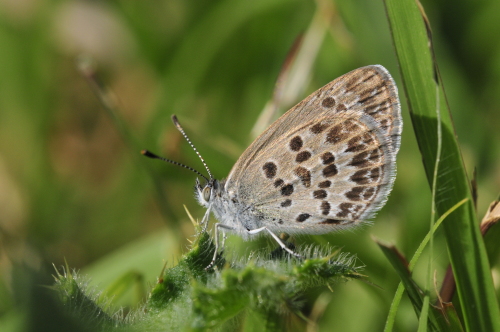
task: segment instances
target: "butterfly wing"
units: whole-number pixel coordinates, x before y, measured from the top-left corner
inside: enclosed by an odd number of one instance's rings
[[[395,157],[399,148],[402,123],[397,89],[393,80],[385,68],[377,65],[357,69],[338,78],[312,94],[278,119],[251,144],[235,164],[225,183],[225,189],[258,214],[261,226],[265,226],[272,230],[294,233],[323,233],[354,225],[371,218],[383,206],[392,187],[395,173]]]

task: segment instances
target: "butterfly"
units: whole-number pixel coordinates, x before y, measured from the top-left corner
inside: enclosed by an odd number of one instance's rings
[[[276,234],[322,234],[353,227],[369,222],[385,203],[394,183],[396,171],[396,156],[399,150],[402,130],[402,120],[397,87],[389,72],[382,65],[372,65],[356,69],[338,78],[316,91],[285,113],[263,132],[243,153],[233,167],[226,179],[218,180],[213,177],[205,162],[191,142],[174,115],[173,122],[201,159],[208,173],[208,177],[190,167],[158,156],[146,150],[141,152],[148,157],[159,159],[190,169],[205,179],[204,184],[196,179],[195,196],[198,202],[208,209],[201,223],[206,223],[212,211],[218,221],[215,225],[215,255],[209,267],[213,266],[218,250],[219,230],[235,233],[245,240],[259,233],[266,233],[273,237],[282,248],[291,254],[300,257],[297,253],[287,247]]]

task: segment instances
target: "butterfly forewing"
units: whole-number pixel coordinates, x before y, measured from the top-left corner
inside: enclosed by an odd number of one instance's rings
[[[311,95],[282,116],[251,144],[234,166],[225,184],[225,189],[233,193],[256,211],[265,226],[271,230],[308,233],[322,233],[357,224],[372,217],[382,206],[392,187],[395,170],[395,155],[400,145],[401,119],[396,87],[387,71],[382,66],[370,66],[355,70],[335,80]]]

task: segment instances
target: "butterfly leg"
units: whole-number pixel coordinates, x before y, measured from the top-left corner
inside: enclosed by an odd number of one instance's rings
[[[264,230],[268,232],[281,247],[281,248],[285,250],[292,255],[299,258],[303,258],[302,256],[296,253],[292,250],[287,247],[277,235],[276,235],[266,227],[265,226],[260,228],[251,230],[248,231],[249,234],[255,234],[259,233]]]
[[[225,231],[223,230],[222,232],[223,234],[221,247],[224,247],[225,246],[225,242],[227,238],[227,235]]]
[[[219,229],[222,228],[220,229],[234,230],[234,228],[230,226],[219,223],[216,223],[215,226],[215,250],[214,255],[210,264],[204,269],[207,270],[211,268],[212,268],[215,263],[219,247]],[[225,233],[224,231],[223,237],[225,238]]]
[[[208,225],[208,221],[210,217],[211,208],[211,204],[206,211],[206,212],[202,219],[200,223],[203,227],[202,232],[205,233]]]

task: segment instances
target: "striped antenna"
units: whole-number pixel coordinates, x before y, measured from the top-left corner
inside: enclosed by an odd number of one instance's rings
[[[210,171],[206,163],[202,157],[189,138],[183,129],[175,115],[172,115],[172,120],[174,123],[176,127],[181,133],[195,152],[198,156],[202,162],[208,173],[211,180],[213,179],[212,173]]]
[[[202,177],[208,182],[210,181],[209,179],[198,171],[190,167],[175,161],[164,158],[157,155],[147,150],[142,150],[141,153],[142,154],[147,157],[154,159],[158,159],[187,169],[197,174]]]

